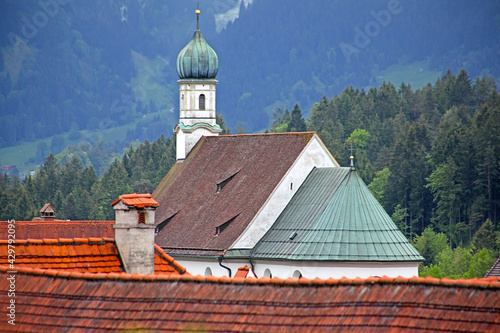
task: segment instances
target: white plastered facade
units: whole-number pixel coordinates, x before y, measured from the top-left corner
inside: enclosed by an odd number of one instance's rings
[[[264,235],[269,229],[289,202],[294,194],[304,181],[314,167],[339,167],[338,163],[324,145],[317,134],[314,135],[296,160],[253,219],[245,230],[234,243],[230,249],[251,249]]]
[[[184,160],[188,154],[202,136],[217,136],[220,132],[216,127],[216,85],[218,81],[214,79],[194,80],[195,79],[183,80],[178,81],[180,86],[179,91],[179,107],[180,115],[179,122],[174,131],[176,135],[176,156],[177,160]]]
[[[180,86],[179,93],[179,103],[180,119],[179,123],[183,123],[186,126],[192,126],[198,123],[205,123],[212,126],[216,125],[216,85],[218,81],[213,79],[199,80],[189,79],[191,80],[177,80]],[[204,95],[205,104],[200,109],[200,96]]]
[[[418,266],[419,262],[343,262],[327,261],[323,262],[307,261],[268,261],[254,260],[252,263],[257,277],[276,277],[284,279],[302,277],[310,279],[320,278],[325,279],[331,278],[338,279],[345,277],[350,279],[359,278],[367,278],[373,276],[404,277],[408,278],[418,276]],[[206,276],[210,275],[219,276],[229,276],[228,267],[233,277],[239,268],[245,266],[251,266],[250,260],[223,260],[222,265],[226,267],[220,266],[218,260],[214,259],[188,258],[176,257],[176,262],[185,267],[190,274],[195,275],[199,275]],[[251,271],[248,276],[254,276]]]
[[[302,277],[310,279],[318,278],[325,279],[331,278],[338,279],[345,277],[353,279],[356,278],[367,278],[372,276],[407,277],[411,277],[418,276],[418,266],[419,262],[343,262],[327,261],[323,262],[305,261],[253,261],[255,272],[259,277],[277,277],[286,279],[292,277]]]

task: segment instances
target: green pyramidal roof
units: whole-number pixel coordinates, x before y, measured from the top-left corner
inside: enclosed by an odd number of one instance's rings
[[[272,227],[253,249],[251,257],[256,259],[334,261],[423,261],[423,258],[400,231],[355,171],[348,168],[314,168]]]

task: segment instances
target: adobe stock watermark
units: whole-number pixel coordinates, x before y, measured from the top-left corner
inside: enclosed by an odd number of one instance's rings
[[[20,44],[26,44],[36,36],[42,28],[43,29],[47,25],[50,19],[54,17],[59,13],[60,7],[65,5],[71,0],[39,0],[38,5],[39,9],[29,18],[23,15],[21,19],[22,25],[19,33],[8,32],[7,37],[12,47],[18,52]]]
[[[377,12],[373,10],[370,11],[370,15],[375,19],[366,23],[363,30],[357,26],[354,27],[355,35],[353,39],[353,43],[354,45],[342,42],[339,45],[342,52],[348,64],[351,63],[351,55],[360,53],[360,51],[368,46],[374,38],[378,36],[382,29],[389,25],[391,22],[393,15],[397,15],[401,13],[403,9],[400,5],[400,0],[388,0],[387,9],[383,9]]]
[[[8,266],[9,270],[7,272],[8,275],[7,280],[9,285],[9,289],[7,291],[7,295],[9,299],[8,305],[6,306],[7,310],[7,322],[11,325],[15,325],[16,315],[16,302],[15,298],[16,286],[16,276],[17,272],[15,269],[15,253],[16,255],[15,246],[15,220],[8,220]]]

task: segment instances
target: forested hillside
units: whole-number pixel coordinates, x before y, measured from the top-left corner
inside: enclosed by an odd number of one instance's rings
[[[201,1],[201,29],[206,39],[219,55],[220,63],[217,108],[232,129],[239,121],[250,132],[265,129],[277,107],[286,108],[298,103],[307,109],[322,96],[340,94],[346,86],[363,87],[375,86],[389,72],[400,76],[397,82],[413,82],[417,76],[426,73],[434,80],[449,68],[456,73],[464,67],[471,77],[492,75],[496,79],[500,78],[499,50],[499,23],[500,3],[496,1],[418,1],[244,0]],[[0,148],[33,141],[35,147],[18,164],[28,163],[31,168],[42,162],[47,152],[59,153],[69,143],[98,144],[102,138],[110,149],[122,150],[131,140],[156,140],[163,132],[168,138],[177,121],[177,91],[175,61],[178,53],[191,37],[194,30],[196,1],[157,0],[83,1],[56,0],[28,1],[4,0],[0,4]],[[0,163],[6,164],[7,157],[0,155]],[[406,69],[415,66],[413,73]]]
[[[346,166],[352,151],[357,170],[398,226],[426,257],[425,267],[421,272],[438,276],[470,277],[489,266],[497,255],[500,247],[499,218],[500,204],[500,98],[496,82],[491,78],[477,78],[473,83],[463,69],[456,75],[448,71],[432,85],[415,90],[408,84],[403,83],[397,88],[391,83],[384,82],[379,88],[371,88],[367,91],[348,87],[340,94],[329,100],[326,96],[311,109],[308,129],[317,131],[329,149],[342,165]],[[276,132],[295,130],[303,126],[298,115],[300,110],[297,104],[291,112],[280,110],[276,112],[269,131]]]
[[[427,258],[420,272],[436,276],[479,277],[500,253],[500,99],[496,82],[500,77],[500,1],[318,0],[214,0],[201,2],[201,31],[219,56],[217,95],[218,123],[228,132],[231,126],[237,133],[261,131],[275,132],[315,130],[342,166],[347,166],[351,153],[359,173],[402,231]],[[110,203],[124,192],[152,192],[175,161],[175,138],[170,138],[178,117],[176,56],[190,39],[195,28],[194,1],[159,0],[83,1],[57,0],[26,1],[0,0],[0,165],[15,164],[25,172],[40,167],[34,175],[21,180],[2,175],[0,182],[0,219],[31,220],[48,201],[56,208],[58,219],[114,219]]]
[[[500,209],[500,98],[496,82],[491,78],[478,77],[473,83],[464,69],[456,75],[449,71],[432,84],[416,90],[403,82],[398,88],[388,81],[367,91],[351,87],[330,99],[325,96],[311,108],[309,119],[305,119],[298,104],[291,110],[276,109],[268,132],[278,132],[315,130],[342,166],[347,166],[351,153],[358,172],[404,234],[413,241],[426,260],[420,271],[425,275],[456,277],[481,277],[500,254],[499,213]],[[83,153],[73,147],[56,156],[50,155],[35,176],[22,181],[3,176],[0,183],[0,219],[30,220],[46,202],[50,202],[57,209],[57,218],[72,219],[113,219],[115,215],[109,204],[121,194],[132,192],[152,192],[175,161],[175,141],[162,136],[152,143],[148,142],[127,149],[122,157],[115,159],[99,179],[93,166],[105,153],[101,148]],[[222,117],[218,117],[219,124],[227,131]]]

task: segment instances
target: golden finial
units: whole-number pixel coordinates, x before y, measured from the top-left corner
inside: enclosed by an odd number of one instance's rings
[[[197,21],[196,30],[199,31],[200,31],[199,19],[199,15],[201,12],[199,9],[199,1],[197,1],[197,8],[195,12],[197,16]]]

